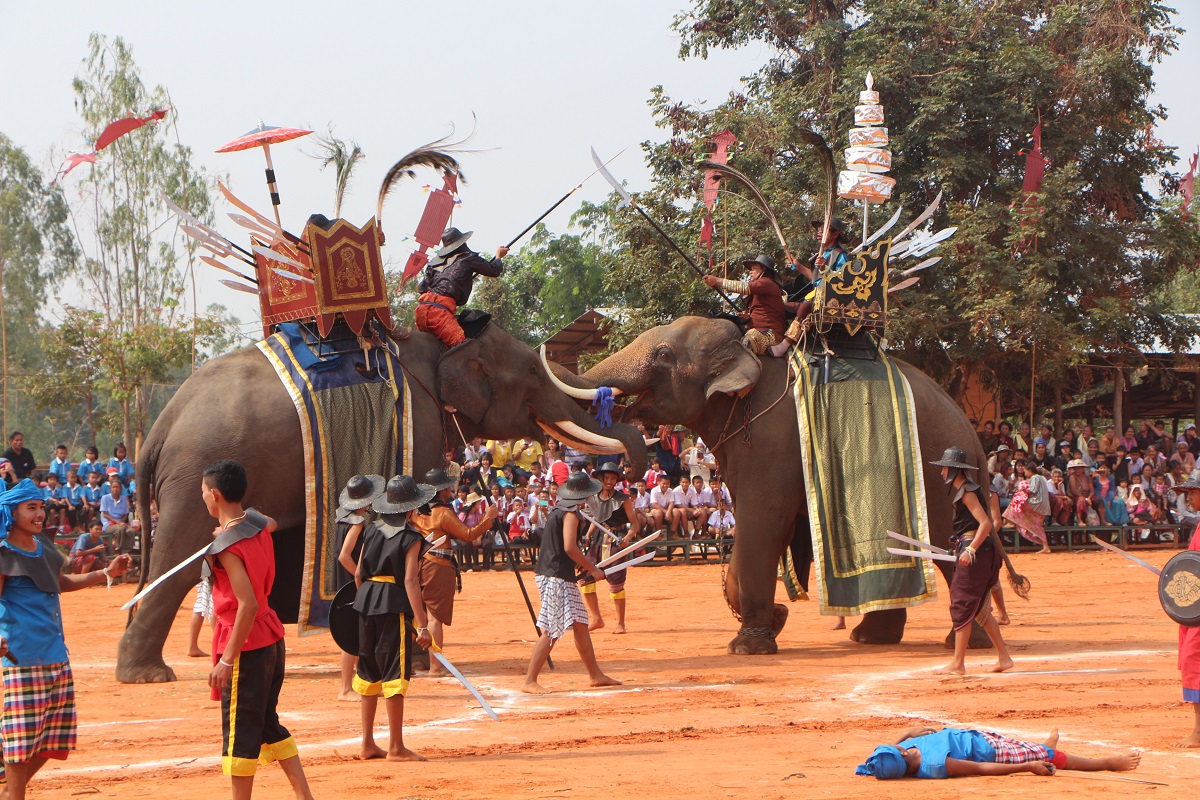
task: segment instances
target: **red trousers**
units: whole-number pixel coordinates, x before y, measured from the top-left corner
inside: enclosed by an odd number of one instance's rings
[[[451,298],[426,291],[418,299],[418,305],[415,311],[415,323],[418,330],[433,333],[446,347],[452,347],[466,340],[465,334],[454,313],[457,303]],[[428,305],[434,302],[438,305]]]

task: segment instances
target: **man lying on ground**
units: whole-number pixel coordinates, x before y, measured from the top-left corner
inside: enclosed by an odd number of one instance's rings
[[[1090,771],[1128,771],[1136,769],[1140,762],[1140,753],[1094,758],[1073,756],[1056,749],[1059,736],[1056,728],[1042,745],[1015,740],[994,732],[951,728],[914,727],[903,731],[894,744],[879,745],[864,764],[857,766],[856,774],[884,780],[911,776],[921,778],[948,778],[978,775],[1005,775],[1023,772],[1044,776],[1052,775],[1055,769]]]

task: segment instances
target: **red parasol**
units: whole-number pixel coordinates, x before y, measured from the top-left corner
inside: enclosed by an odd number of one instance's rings
[[[269,146],[311,134],[311,130],[297,128],[268,126],[260,120],[255,128],[230,142],[219,148],[215,152],[222,153],[239,151],[262,146],[267,163],[266,177],[277,224],[282,227],[278,206],[280,202]]]

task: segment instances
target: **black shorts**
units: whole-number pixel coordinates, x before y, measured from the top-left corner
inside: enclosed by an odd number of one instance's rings
[[[223,738],[222,769],[224,774],[234,776],[254,776],[259,763],[266,764],[298,755],[295,742],[288,730],[279,721],[277,705],[284,678],[285,656],[284,639],[274,644],[240,653],[235,661],[231,680],[222,688],[221,697]]]
[[[358,666],[353,682],[353,690],[362,696],[377,696],[381,694],[386,698],[406,695],[411,677],[412,638],[413,632],[411,620],[402,614],[360,615]]]

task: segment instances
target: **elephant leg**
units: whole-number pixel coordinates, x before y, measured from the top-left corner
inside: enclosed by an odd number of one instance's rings
[[[855,642],[865,644],[887,645],[899,643],[902,639],[907,620],[907,608],[868,612],[864,615],[862,621],[851,630],[849,638]]]
[[[787,606],[773,603],[775,587],[774,560],[768,564],[770,572],[765,575],[752,575],[739,579],[741,572],[738,542],[736,538],[726,583],[727,598],[736,613],[740,613],[742,617],[742,627],[726,648],[729,654],[748,655],[774,654],[779,650],[774,637],[782,630],[788,615]]]
[[[120,640],[115,677],[121,683],[153,683],[176,681],[176,675],[163,659],[163,646],[180,606],[198,579],[199,567],[197,563],[194,572],[186,569],[158,587],[138,604],[132,620]]]

